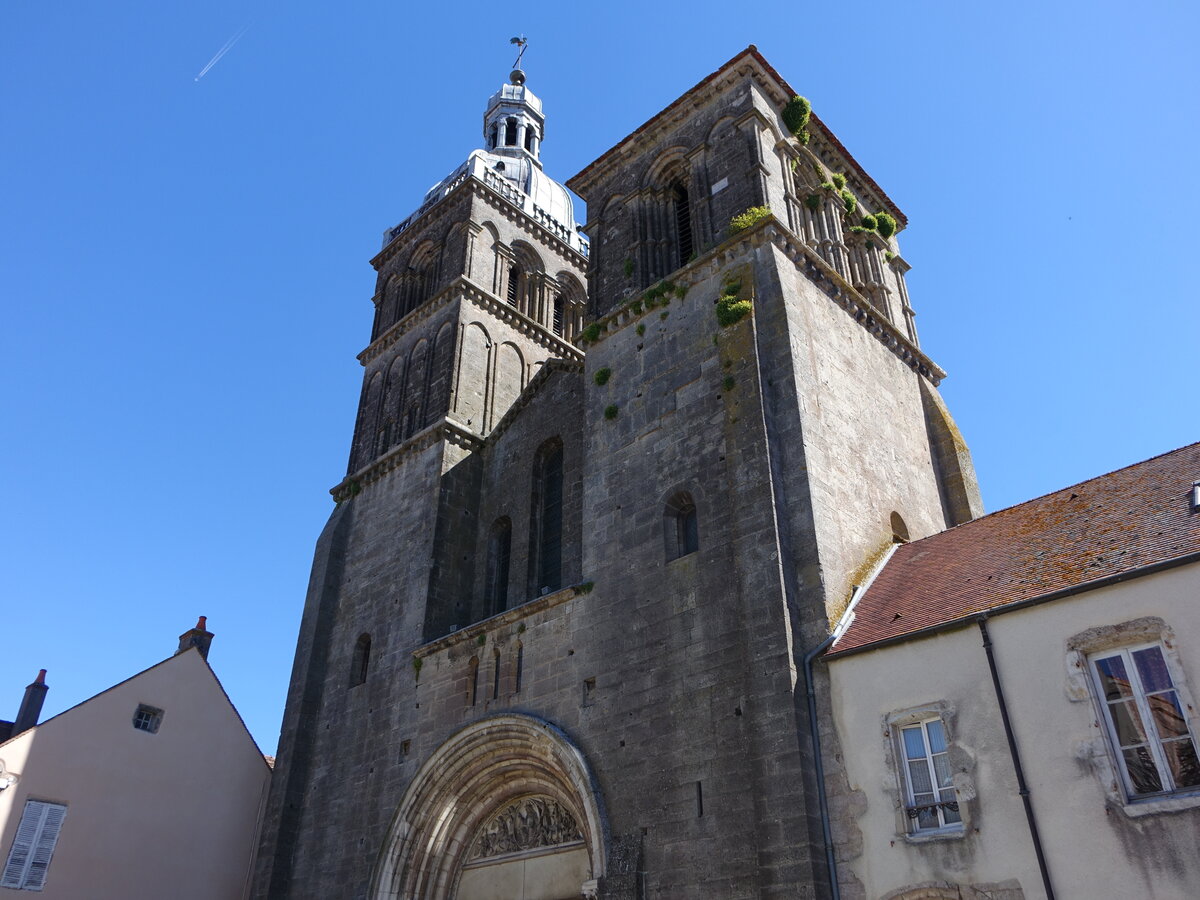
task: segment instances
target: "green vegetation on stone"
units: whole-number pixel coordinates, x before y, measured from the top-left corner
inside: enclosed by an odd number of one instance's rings
[[[609,380],[612,373],[611,369],[607,367],[603,367],[594,373],[594,381],[597,386],[604,386]]]
[[[810,120],[811,112],[811,103],[805,98],[801,96],[794,96],[784,107],[782,114],[783,123],[790,133],[798,137],[803,133]]]
[[[728,234],[732,236],[754,225],[758,222],[772,215],[770,209],[764,206],[750,207],[743,212],[732,217],[728,226]]]
[[[723,327],[727,327],[737,323],[753,310],[750,300],[739,299],[739,294],[741,290],[741,281],[729,283],[725,285],[716,305],[716,316],[719,324]]]
[[[891,237],[896,232],[897,222],[895,218],[889,214],[883,212],[875,214],[876,225],[876,229],[880,236],[886,239]]]

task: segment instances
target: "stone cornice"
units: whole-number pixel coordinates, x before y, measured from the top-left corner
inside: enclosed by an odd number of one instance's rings
[[[451,208],[451,200],[463,196],[465,192],[481,198],[511,221],[520,224],[540,241],[556,250],[560,256],[581,271],[587,272],[588,259],[499,193],[473,175],[468,175],[456,186],[422,213],[399,234],[394,237],[369,263],[378,270],[415,240],[414,235],[428,234],[423,222],[421,228],[416,227],[417,223],[427,218],[444,218]]]
[[[782,223],[772,217],[735,237],[753,241],[755,246],[770,242],[786,253],[796,266],[832,300],[840,306],[904,363],[937,386],[946,376],[946,372],[926,355],[876,309],[867,298],[854,288],[818,254],[805,244]]]
[[[571,358],[582,358],[581,352],[571,344],[544,328],[541,324],[512,307],[464,276],[458,276],[448,285],[396,323],[358,354],[358,359],[364,367],[396,344],[401,337],[425,321],[436,311],[456,299],[464,299],[502,321],[556,355]]]
[[[785,253],[800,271],[907,365],[937,386],[947,374],[877,310],[870,301],[773,215],[730,238],[671,275],[667,280],[690,287],[720,272],[756,247],[772,243]],[[629,307],[644,296],[645,290],[623,306],[599,320],[607,324],[594,343],[598,343],[650,312],[651,307],[644,305],[642,312],[634,313]]]
[[[466,642],[477,642],[489,633],[514,624],[525,618],[558,606],[591,590],[591,584],[586,582],[579,585],[574,585],[546,594],[422,645],[412,651],[413,658],[422,660]]]
[[[330,490],[334,500],[340,503],[357,495],[363,487],[377,481],[400,465],[405,459],[426,449],[441,440],[476,451],[482,444],[482,439],[466,427],[447,416],[429,426],[402,442],[354,473]]]

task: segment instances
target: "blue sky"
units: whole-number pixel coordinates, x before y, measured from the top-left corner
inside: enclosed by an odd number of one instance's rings
[[[530,36],[525,69],[549,116],[543,156],[549,173],[563,181],[749,43],[755,43],[910,217],[902,242],[923,348],[950,373],[942,390],[972,449],[990,511],[1196,440],[1197,309],[1192,217],[1200,207],[1197,179],[1197,4],[1180,2],[934,3],[781,4],[434,4],[278,2],[130,3],[6,3],[0,11],[0,289],[4,296],[2,464],[6,479],[0,717],[13,718],[25,683],[48,667],[50,715],[165,657],[201,613],[217,635],[210,660],[265,752],[275,747],[314,542],[332,506],[327,491],[344,473],[371,313],[372,257],[383,229],[407,216],[426,190],[477,147],[483,106],[511,67],[510,35]],[[196,75],[243,28],[245,34],[197,82]]]

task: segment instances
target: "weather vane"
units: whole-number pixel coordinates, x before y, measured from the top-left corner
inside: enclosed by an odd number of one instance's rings
[[[511,44],[519,46],[520,50],[513,67],[515,71],[521,69],[521,60],[527,47],[528,41],[524,34],[510,39]]]

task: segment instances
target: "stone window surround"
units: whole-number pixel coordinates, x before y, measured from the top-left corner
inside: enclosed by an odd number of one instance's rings
[[[955,741],[957,715],[955,706],[944,699],[888,713],[882,720],[885,764],[891,775],[884,780],[884,789],[892,801],[895,812],[896,836],[910,845],[961,840],[972,831],[973,802],[977,797],[974,777],[975,759]],[[900,728],[935,718],[940,719],[944,727],[950,763],[954,773],[953,784],[959,804],[961,823],[935,831],[913,832],[906,811],[907,790],[902,769],[904,757],[901,743]]]
[[[1160,616],[1146,616],[1120,623],[1090,628],[1069,637],[1066,642],[1066,691],[1069,702],[1091,702],[1094,716],[1092,737],[1076,743],[1076,758],[1087,763],[1100,781],[1108,807],[1130,818],[1200,808],[1200,790],[1178,791],[1174,796],[1137,799],[1130,799],[1125,794],[1122,777],[1104,723],[1107,713],[1102,708],[1093,686],[1088,659],[1094,653],[1141,644],[1157,642],[1162,646],[1164,659],[1178,695],[1188,712],[1188,723],[1193,735],[1200,735],[1200,718],[1177,650],[1174,632]]]

